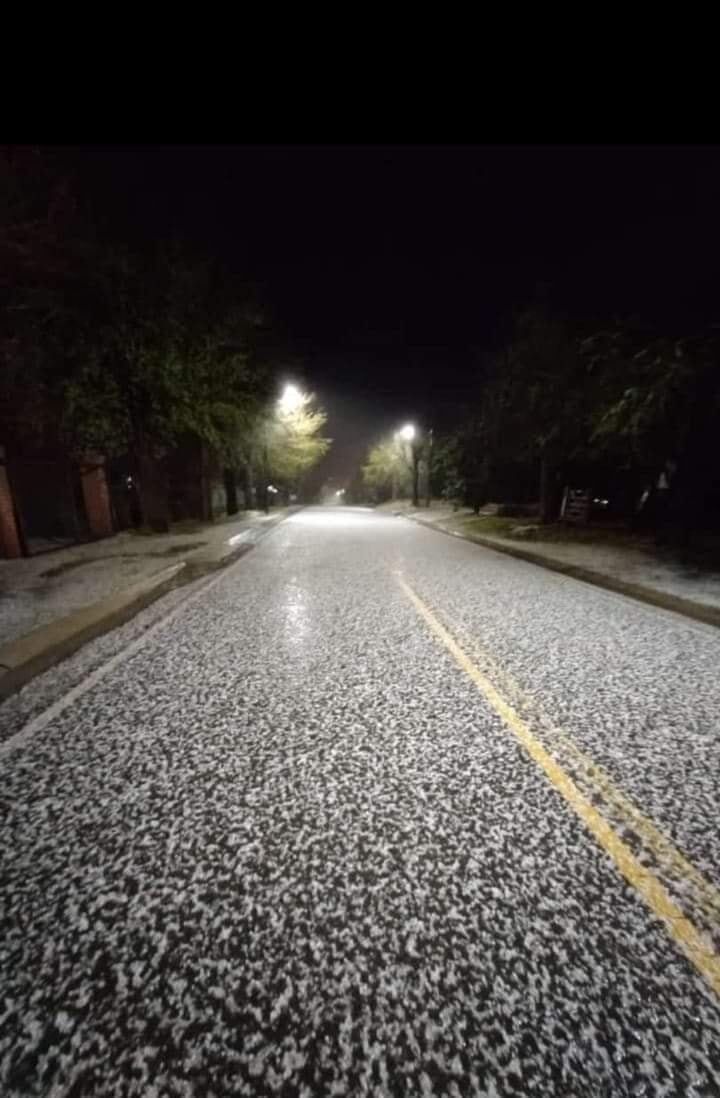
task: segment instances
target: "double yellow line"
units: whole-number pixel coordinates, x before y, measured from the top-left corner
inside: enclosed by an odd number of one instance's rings
[[[565,799],[626,879],[634,888],[652,913],[663,921],[669,934],[716,994],[720,995],[720,958],[708,936],[685,915],[656,874],[643,864],[530,728],[517,709],[503,697],[491,680],[471,658],[428,606],[399,573],[400,586],[433,634],[439,639],[557,790]],[[655,825],[640,812],[602,769],[575,747],[563,731],[553,727],[548,734],[559,754],[563,753],[591,792],[602,799],[610,815],[614,814],[630,827],[661,866],[666,867],[670,876],[691,887],[704,917],[713,928],[720,927],[720,894]],[[510,684],[509,677],[500,672],[493,677]],[[523,702],[521,692],[511,689]]]

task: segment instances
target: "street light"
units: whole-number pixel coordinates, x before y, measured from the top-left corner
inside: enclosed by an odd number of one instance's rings
[[[278,402],[279,410],[284,413],[291,413],[297,410],[302,404],[304,400],[304,395],[294,384],[287,384]]]
[[[417,433],[414,424],[408,423],[398,430],[396,434],[401,440],[410,444],[411,465],[412,473],[412,502],[414,507],[417,507],[419,502],[418,482],[419,474],[419,447],[415,441]]]

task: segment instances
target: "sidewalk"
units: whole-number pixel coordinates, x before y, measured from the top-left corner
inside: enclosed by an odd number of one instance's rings
[[[634,544],[617,544],[604,539],[601,531],[598,541],[559,541],[499,535],[492,527],[502,525],[490,516],[476,516],[467,508],[456,511],[444,505],[435,505],[429,510],[423,508],[416,510],[400,504],[396,512],[418,522],[562,573],[700,620],[720,626],[720,567],[699,567],[666,550],[658,550],[650,539],[640,539]],[[504,524],[527,529],[528,520],[519,518]]]
[[[193,571],[209,560],[218,563],[265,526],[288,512],[278,508],[266,516],[263,512],[245,512],[242,516],[203,525],[196,523],[177,524],[169,534],[147,535],[126,531],[106,539],[17,560],[0,560],[0,647],[64,617],[138,586],[152,586],[153,576],[160,580],[171,571],[169,566],[185,563]]]

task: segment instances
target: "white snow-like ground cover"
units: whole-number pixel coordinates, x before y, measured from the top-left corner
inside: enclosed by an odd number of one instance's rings
[[[594,571],[615,579],[653,589],[670,595],[706,605],[720,607],[720,567],[715,570],[702,569],[682,561],[668,553],[653,552],[651,545],[647,549],[599,543],[528,541],[505,538],[490,532],[485,537],[513,549],[519,548],[540,558],[547,558]],[[469,517],[472,513],[467,510],[458,512],[440,505],[434,505],[429,512],[425,509],[414,511],[405,507],[399,507],[398,512],[428,524],[442,526],[461,517]]]
[[[53,621],[120,592],[186,558],[192,553],[231,539],[249,528],[267,522],[266,516],[251,512],[237,519],[204,526],[192,532],[175,532],[165,535],[143,536],[127,531],[109,538],[17,560],[0,560],[0,645],[10,642]]]
[[[522,548],[536,554],[596,571],[616,579],[658,590],[671,595],[711,606],[720,606],[720,570],[711,572],[683,565],[678,561],[633,548],[616,546],[546,542],[522,544]],[[518,542],[505,539],[495,539],[514,547],[518,547]]]

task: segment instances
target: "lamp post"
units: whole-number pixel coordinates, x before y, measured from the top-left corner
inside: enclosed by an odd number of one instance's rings
[[[419,447],[416,440],[417,432],[413,424],[408,423],[399,430],[398,434],[401,439],[409,444],[411,456],[412,482],[412,505],[417,508],[419,504]]]
[[[427,435],[427,472],[426,495],[426,507],[429,509],[431,505],[431,466],[432,458],[433,436],[433,429],[429,428]]]
[[[270,428],[274,425],[280,424],[294,413],[301,409],[308,402],[308,396],[292,383],[286,383],[276,403],[276,413],[274,421]],[[271,473],[268,448],[268,442],[266,436],[263,452],[263,477],[265,481],[265,487],[263,491],[265,513],[268,513],[272,496],[278,494],[278,489],[267,483]],[[289,426],[286,421],[285,428]]]

